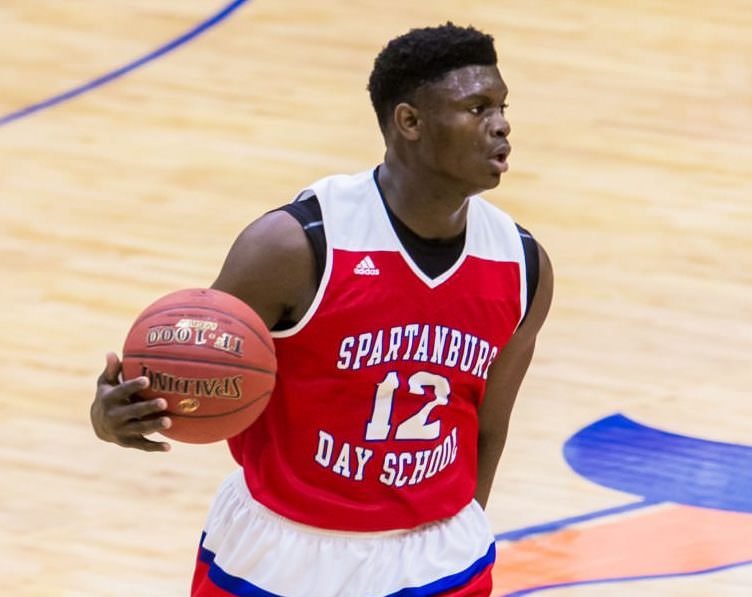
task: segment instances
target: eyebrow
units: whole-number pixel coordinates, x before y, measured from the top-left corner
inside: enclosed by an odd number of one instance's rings
[[[461,102],[484,101],[494,101],[492,95],[488,93],[476,92],[471,93],[471,94],[457,98],[456,101]],[[501,95],[502,101],[506,99],[509,93],[508,89],[505,89]]]

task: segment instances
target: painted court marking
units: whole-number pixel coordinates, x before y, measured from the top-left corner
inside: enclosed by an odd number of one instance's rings
[[[515,597],[555,588],[601,583],[625,582],[705,574],[752,564],[752,446],[716,442],[670,433],[646,426],[617,414],[597,421],[576,433],[564,444],[564,457],[575,472],[595,483],[641,497],[641,501],[504,533],[497,535],[498,556],[494,571],[494,596]]]
[[[71,100],[83,94],[96,89],[121,77],[171,52],[193,40],[226,19],[244,4],[252,0],[234,0],[218,12],[197,25],[186,33],[170,41],[153,51],[121,67],[109,72],[86,83],[50,98],[28,106],[0,117],[0,127]]]

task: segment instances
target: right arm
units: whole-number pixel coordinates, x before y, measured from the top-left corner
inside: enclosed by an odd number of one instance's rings
[[[311,304],[317,289],[315,262],[312,249],[299,223],[286,212],[279,211],[266,214],[248,226],[237,238],[227,255],[223,266],[212,287],[231,294],[247,303],[262,319],[270,329],[281,319],[299,320]],[[116,354],[107,353],[105,368],[98,380],[95,397],[90,410],[91,423],[97,436],[104,441],[147,451],[169,451],[169,443],[149,440],[145,436],[169,427],[172,421],[164,413],[167,403],[161,398],[143,401],[136,397],[136,393],[148,387],[149,378],[139,377],[120,383],[121,364]]]

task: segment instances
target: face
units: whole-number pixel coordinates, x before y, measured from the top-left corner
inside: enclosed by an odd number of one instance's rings
[[[451,71],[441,80],[423,86],[417,91],[413,102],[417,111],[417,125],[418,137],[414,146],[422,163],[430,172],[458,186],[467,194],[476,193],[499,185],[501,175],[508,170],[507,158],[511,149],[507,139],[511,129],[505,113],[508,90],[496,66],[468,66]]]

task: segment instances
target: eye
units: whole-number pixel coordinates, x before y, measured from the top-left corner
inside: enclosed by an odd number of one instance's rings
[[[476,116],[481,116],[485,109],[485,106],[481,105],[472,106],[469,110],[470,113]]]

